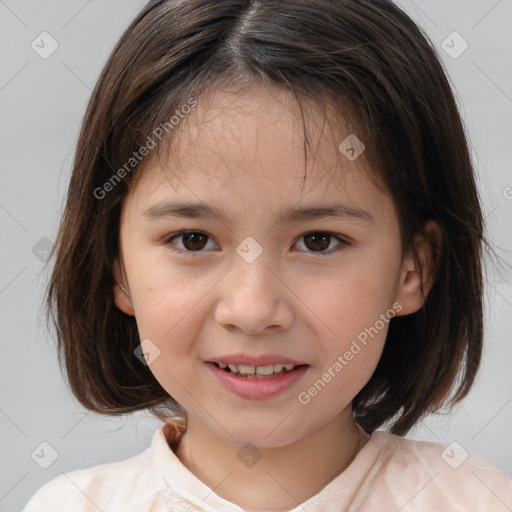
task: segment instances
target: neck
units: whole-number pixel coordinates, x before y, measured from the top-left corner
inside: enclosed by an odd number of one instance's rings
[[[317,494],[328,484],[348,467],[368,439],[368,435],[359,428],[353,419],[350,406],[328,423],[305,437],[289,445],[272,448],[261,448],[245,449],[248,457],[243,463],[238,463],[242,456],[241,447],[226,442],[215,435],[201,423],[189,417],[187,430],[183,435],[175,451],[179,459],[195,476],[212,489],[220,497],[246,510],[270,510],[279,511],[292,509]],[[250,460],[253,455],[259,459],[254,463],[255,459]]]

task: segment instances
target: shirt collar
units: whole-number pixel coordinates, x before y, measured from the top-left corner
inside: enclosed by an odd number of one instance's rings
[[[180,460],[174,451],[184,431],[168,423],[158,429],[154,434],[150,451],[151,476],[159,488],[163,488],[168,491],[166,507],[174,512],[184,512],[191,510],[210,512],[221,510],[225,512],[245,512],[242,508],[218,496],[215,492],[192,473]],[[388,433],[376,430],[348,467],[328,484],[317,494],[294,508],[289,512],[297,512],[322,510],[328,512],[334,506],[333,510],[339,510],[350,503],[357,490],[374,465],[384,445],[388,440]]]

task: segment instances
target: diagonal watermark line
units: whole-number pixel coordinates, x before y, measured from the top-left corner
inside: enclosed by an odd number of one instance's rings
[[[210,494],[214,493],[217,488],[233,473],[233,470],[232,470],[216,485],[212,488],[211,489],[209,493],[203,498],[201,500],[203,503],[207,499]],[[191,508],[186,510],[190,510],[190,512],[192,512],[196,509]]]
[[[13,421],[1,408],[0,411],[15,427],[28,439],[29,439],[29,436]]]
[[[28,267],[28,265],[27,265],[5,286],[0,291],[0,295],[19,277]]]
[[[485,215],[486,220],[493,212],[497,209],[499,205],[496,205],[492,210]]]
[[[512,509],[495,493],[493,489],[491,489],[472,469],[472,472],[480,481],[496,498],[510,511],[512,511]]]
[[[71,483],[73,483],[78,490],[95,506],[98,511],[103,512],[107,512],[105,511],[104,511],[96,505],[88,495],[72,480],[69,477],[65,472],[62,472],[63,475],[66,476]]]
[[[232,266],[228,271],[224,273],[224,275],[220,277],[214,285],[194,304],[191,307],[170,329],[163,335],[167,336],[183,319],[186,316],[196,307],[198,303],[202,301],[211,290],[234,268]]]
[[[268,471],[266,471],[269,475],[283,490],[286,494],[296,502],[297,506],[306,511],[307,512],[305,508],[302,505],[296,498],[295,496],[291,495],[285,487],[267,470]]]
[[[509,97],[497,83],[493,81],[491,77],[484,72],[474,61],[472,61],[473,65],[477,67],[481,72],[483,74],[487,77],[490,82],[494,84],[497,89],[512,103],[512,98]]]
[[[27,24],[8,6],[5,2],[4,0],[0,0],[0,3],[4,5],[26,28],[29,28]]]
[[[266,268],[272,272],[277,279],[293,293],[295,297],[301,301],[303,305],[307,307],[324,325],[335,337],[336,333],[310,308],[290,287],[287,286],[287,285],[283,280],[278,277],[276,273],[272,271],[271,267],[266,266]]]
[[[399,512],[405,508],[414,498],[422,492],[425,488],[439,473],[438,471],[437,473],[432,476],[433,477],[429,479],[422,488],[418,490],[418,492],[413,495],[399,510],[398,512]]]
[[[471,417],[470,416],[465,408],[466,407],[462,407],[462,410],[463,412],[466,416],[471,424],[472,428],[474,425],[474,424]]]
[[[291,414],[295,411],[295,409],[291,411],[290,412],[290,413],[283,418],[266,436],[264,437],[267,437],[273,433],[290,415]]]
[[[21,223],[18,219],[16,219],[0,202],[0,206],[18,225],[28,234],[29,232]]]
[[[484,20],[502,1],[503,0],[498,0],[498,2],[485,14],[484,15],[476,24],[471,27],[472,30]]]
[[[439,29],[439,26],[417,5],[413,0],[408,0],[412,3],[435,27]]]
[[[0,88],[0,92],[13,80],[17,77],[20,72],[30,63],[28,62],[26,62],[10,79]]]
[[[433,435],[437,438],[439,439],[439,437],[425,422],[421,425],[424,427]]]
[[[512,398],[511,398],[486,422],[471,438],[472,440],[483,431],[483,429],[487,427],[501,412],[512,400]]]
[[[175,381],[178,385],[180,385],[183,390],[187,392],[190,397],[212,418],[230,437],[233,437],[231,433],[209,412],[188,390],[188,389],[179,382],[167,369],[168,368],[164,368],[164,369]]]
[[[198,201],[207,206],[203,200],[179,177],[180,176],[176,174],[175,173],[173,177],[177,178],[181,183],[184,186],[198,199]],[[176,189],[174,188],[170,179],[166,173],[164,173],[164,175],[170,186],[173,190],[176,193]],[[234,232],[233,231],[223,220],[222,223],[232,234]]]
[[[320,176],[317,182],[313,184],[311,188],[292,205],[294,207],[301,203],[305,198],[308,195],[319,185],[323,183],[324,183],[324,178],[331,173],[327,171],[321,176]],[[277,220],[273,225],[267,232],[267,234],[275,228],[278,224]]]
[[[512,303],[509,302],[505,296],[501,294],[493,284],[492,282],[488,281],[488,283],[495,291],[506,303],[512,307]]]
[[[75,18],[76,18],[81,11],[90,4],[92,0],[88,0],[86,4],[62,26],[61,29],[63,29]]]
[[[90,91],[92,92],[92,90],[75,72],[63,61],[61,61],[76,78]]]
[[[18,482],[15,483],[0,499],[1,502],[17,485],[30,473],[28,471],[24,476],[19,479]]]
[[[86,416],[90,414],[91,411],[89,411],[85,413],[80,420],[73,425],[64,435],[61,439],[62,440],[83,420]]]

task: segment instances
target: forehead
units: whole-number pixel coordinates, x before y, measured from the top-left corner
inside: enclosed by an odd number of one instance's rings
[[[149,158],[132,194],[145,204],[178,195],[203,200],[220,199],[228,194],[242,200],[257,193],[270,206],[278,199],[291,204],[301,196],[317,202],[327,196],[332,199],[365,188],[365,196],[372,195],[375,209],[379,209],[382,194],[370,180],[363,157],[351,162],[337,147],[352,133],[340,118],[332,115],[332,111],[323,111],[316,105],[310,104],[299,106],[292,95],[281,90],[265,88],[259,85],[252,85],[241,92],[224,91],[217,89],[201,96],[195,108],[181,121],[182,125],[175,133],[171,144],[164,148],[161,159]],[[309,143],[306,162],[305,129]]]

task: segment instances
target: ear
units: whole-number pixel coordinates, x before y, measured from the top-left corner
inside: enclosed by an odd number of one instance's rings
[[[121,271],[121,266],[117,258],[114,263],[114,276],[115,282],[113,290],[114,296],[114,300],[116,305],[120,310],[126,314],[131,316],[135,316],[132,301],[129,295],[129,289]],[[121,288],[120,283],[121,283],[126,292]]]
[[[396,294],[396,301],[403,305],[397,316],[410,314],[418,311],[424,305],[424,301],[433,286],[436,270],[436,266],[442,243],[442,230],[436,221],[428,220],[425,225],[422,233],[416,233],[414,240],[414,249],[404,262]],[[423,283],[424,297],[422,296],[421,285]],[[415,253],[417,258],[413,258]]]

